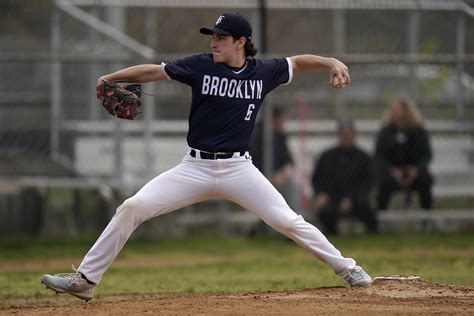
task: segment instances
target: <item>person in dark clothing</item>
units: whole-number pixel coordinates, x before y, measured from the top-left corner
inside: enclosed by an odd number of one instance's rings
[[[384,120],[384,125],[378,134],[376,141],[375,160],[376,160],[378,175],[378,190],[377,201],[379,210],[387,210],[391,195],[394,191],[405,190],[408,192],[415,191],[419,193],[421,207],[426,210],[432,209],[432,188],[433,179],[428,170],[428,165],[432,158],[432,152],[428,134],[422,124],[422,118],[413,102],[406,98],[402,98],[391,102]]]
[[[272,113],[272,140],[273,138],[272,149],[273,153],[272,158],[272,170],[273,174],[270,178],[275,187],[280,191],[287,201],[289,205],[294,208],[298,208],[297,197],[297,187],[294,178],[295,173],[293,159],[287,144],[287,136],[284,128],[284,124],[286,120],[286,113],[282,107],[274,106]],[[262,122],[258,122],[254,135],[251,153],[253,163],[262,173],[264,171],[265,152],[263,126]]]
[[[373,185],[372,166],[372,161],[368,154],[355,145],[356,132],[352,120],[339,121],[338,134],[339,144],[323,153],[320,158],[316,161],[314,171],[312,178],[312,183],[315,193],[315,204],[318,217],[324,227],[326,234],[337,234],[337,221],[342,216],[348,216],[357,218],[364,222],[369,232],[377,232],[377,221],[374,213],[370,206],[369,197]]]

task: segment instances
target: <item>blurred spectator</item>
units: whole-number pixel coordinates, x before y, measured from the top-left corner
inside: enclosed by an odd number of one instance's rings
[[[356,146],[355,142],[356,134],[354,123],[350,120],[340,120],[338,128],[338,145],[322,153],[320,159],[316,162],[312,179],[312,183],[315,193],[315,203],[317,215],[323,226],[327,234],[337,234],[337,221],[342,216],[347,216],[359,219],[364,222],[369,232],[377,232],[377,223],[375,215],[370,206],[369,197],[372,187],[373,182],[372,171],[372,163],[368,154]]]
[[[404,190],[409,194],[413,189],[419,193],[421,207],[427,210],[432,208],[432,195],[431,188],[433,180],[428,170],[428,165],[432,158],[432,153],[428,135],[422,124],[422,118],[415,104],[407,98],[402,98],[391,102],[383,120],[383,126],[377,137],[375,157],[377,165],[378,175],[378,197],[377,195],[378,207],[381,210],[386,210],[388,206],[391,194],[395,191]]]
[[[298,198],[297,186],[294,180],[294,176],[295,172],[293,164],[293,160],[287,144],[287,136],[284,127],[286,120],[286,113],[282,107],[274,106],[272,113],[272,119],[273,139],[272,148],[273,152],[272,159],[272,172],[271,181],[276,188],[285,198],[290,207],[294,209],[298,209],[297,196]],[[264,133],[262,121],[260,121],[255,130],[251,154],[254,165],[262,172],[264,171],[265,152],[264,151]]]

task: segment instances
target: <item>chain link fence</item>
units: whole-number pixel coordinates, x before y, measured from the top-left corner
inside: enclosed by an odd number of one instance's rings
[[[0,88],[0,146],[1,212],[7,214],[13,210],[39,208],[43,212],[56,208],[76,208],[75,215],[57,215],[64,221],[77,222],[77,218],[96,217],[90,209],[111,213],[121,198],[131,194],[156,175],[176,165],[187,152],[186,135],[191,92],[176,82],[162,82],[145,85],[143,113],[136,121],[128,122],[113,119],[101,107],[94,94],[98,76],[133,64],[167,62],[191,54],[209,51],[209,40],[198,33],[199,27],[212,24],[223,11],[239,11],[254,24],[255,42],[265,50],[261,57],[280,57],[303,53],[312,53],[339,57],[348,64],[352,78],[351,88],[343,90],[330,90],[326,73],[297,74],[289,86],[280,87],[268,97],[259,119],[271,122],[272,107],[284,108],[286,116],[285,131],[292,160],[294,189],[294,207],[312,214],[314,190],[311,181],[315,162],[325,150],[337,144],[336,119],[353,118],[357,127],[357,143],[370,155],[374,155],[376,135],[381,127],[381,117],[393,97],[409,96],[416,102],[425,120],[433,151],[433,160],[429,167],[436,180],[433,189],[436,208],[471,208],[474,191],[474,20],[472,8],[461,1],[416,1],[414,8],[412,1],[129,1],[122,0],[28,1],[1,0],[0,75],[3,84]],[[200,205],[196,209],[232,209],[233,205]],[[55,222],[41,231],[60,231],[63,226]],[[266,156],[264,164],[271,165],[281,153]],[[266,152],[272,153],[272,145],[267,141],[263,145]],[[91,229],[101,228],[105,221],[97,220]],[[224,213],[216,218],[225,222],[231,215]],[[13,225],[6,224],[1,233],[7,233]],[[272,167],[263,170],[272,178]],[[186,216],[195,211],[184,211]],[[394,207],[403,207],[395,202]]]

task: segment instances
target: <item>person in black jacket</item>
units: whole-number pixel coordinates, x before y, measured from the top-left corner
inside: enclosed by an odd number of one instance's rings
[[[376,159],[378,174],[378,194],[377,198],[379,210],[386,210],[388,206],[391,194],[395,191],[403,190],[410,191],[417,191],[420,197],[420,203],[422,208],[428,210],[432,208],[432,193],[431,188],[433,180],[428,170],[428,165],[432,158],[432,152],[427,131],[424,128],[422,124],[422,118],[414,103],[407,98],[401,98],[390,103],[389,107],[384,119],[384,125],[378,134],[376,142],[375,159]]]
[[[315,203],[317,215],[323,226],[327,234],[337,234],[337,221],[342,216],[349,216],[357,218],[364,222],[369,232],[377,232],[377,226],[376,216],[370,206],[369,197],[373,184],[372,167],[372,163],[371,159],[367,153],[355,145],[355,139],[356,135],[355,128],[351,120],[339,120],[338,132],[339,144],[336,146],[324,152],[316,162],[312,179],[312,183],[315,193]]]
[[[279,106],[275,106],[272,111],[272,137],[273,141],[272,146],[273,155],[272,156],[272,174],[270,179],[276,188],[280,191],[287,201],[290,206],[294,208],[298,208],[298,199],[297,186],[294,179],[295,173],[293,159],[287,143],[287,134],[284,128],[286,120],[286,113],[283,107]],[[263,125],[260,121],[256,127],[253,140],[251,153],[252,157],[252,161],[257,168],[264,173],[264,163],[265,159],[263,129]]]

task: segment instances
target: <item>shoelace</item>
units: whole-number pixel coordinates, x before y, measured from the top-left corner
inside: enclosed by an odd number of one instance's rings
[[[363,278],[363,276],[361,272],[359,271],[351,271],[349,274],[349,275],[352,279],[359,280]]]
[[[362,272],[361,274],[362,268],[356,266],[354,269],[350,270],[347,271],[344,275],[340,276],[340,278],[347,279],[347,277],[352,277],[350,278],[358,279],[362,278]]]
[[[85,281],[77,270],[73,264],[72,267],[72,268],[74,272],[70,273],[60,273],[55,275],[58,277],[64,279],[68,279],[70,282],[70,284],[77,282],[81,282]]]

